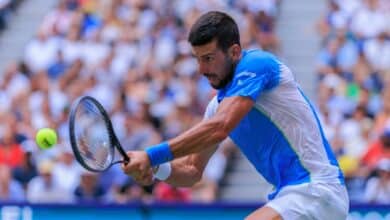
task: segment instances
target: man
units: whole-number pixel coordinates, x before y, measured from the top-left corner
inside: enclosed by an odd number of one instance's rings
[[[381,159],[390,159],[390,126],[389,126],[387,127],[386,127],[381,135],[378,140],[376,140],[368,146],[368,148],[361,160],[365,166],[366,166],[370,169],[373,169]]]
[[[205,166],[211,155],[215,152],[217,144],[228,137],[238,146],[261,175],[274,186],[274,192],[269,195],[270,201],[264,206],[250,214],[246,219],[346,219],[348,211],[348,199],[342,174],[328,143],[324,136],[316,114],[294,80],[292,74],[288,68],[270,54],[259,50],[241,51],[238,28],[233,19],[225,13],[213,11],[202,15],[192,27],[188,39],[193,48],[193,54],[197,58],[200,71],[218,91],[217,96],[213,98],[207,107],[204,120],[179,136],[155,146],[150,147],[143,151],[129,151],[130,163],[122,167],[125,173],[132,176],[141,184],[151,184],[152,174],[159,179],[176,186],[191,186],[200,179]]]

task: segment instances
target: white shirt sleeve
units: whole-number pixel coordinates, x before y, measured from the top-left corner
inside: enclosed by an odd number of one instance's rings
[[[217,96],[214,96],[207,106],[204,114],[204,118],[202,119],[207,119],[211,117],[216,113],[218,106]]]

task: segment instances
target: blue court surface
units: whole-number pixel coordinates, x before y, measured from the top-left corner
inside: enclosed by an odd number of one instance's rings
[[[102,205],[94,204],[72,205],[53,205],[7,204],[1,204],[1,213],[0,220],[69,220],[67,219],[78,220],[90,219],[99,220],[118,219],[122,218],[134,220],[175,220],[218,219],[225,220],[242,219],[262,204],[240,203],[223,203],[201,204],[157,204],[143,205],[134,203],[125,205]],[[390,220],[390,206],[380,205],[353,205],[350,210],[350,214],[347,220]]]

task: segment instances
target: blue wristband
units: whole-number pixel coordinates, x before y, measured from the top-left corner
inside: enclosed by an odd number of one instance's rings
[[[165,142],[146,148],[146,150],[145,150],[148,155],[152,166],[156,166],[172,160],[174,158],[169,146],[168,142]]]

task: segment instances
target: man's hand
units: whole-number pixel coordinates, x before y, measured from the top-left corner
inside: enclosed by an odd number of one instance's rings
[[[126,174],[130,176],[138,183],[142,185],[151,185],[153,182],[153,171],[151,165],[150,167],[150,163],[148,155],[143,151],[130,151],[126,153],[128,155],[130,159],[129,163],[125,164],[122,164],[122,169]]]

